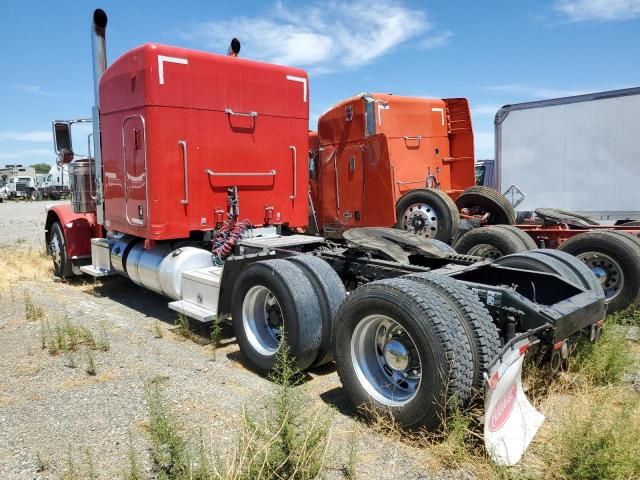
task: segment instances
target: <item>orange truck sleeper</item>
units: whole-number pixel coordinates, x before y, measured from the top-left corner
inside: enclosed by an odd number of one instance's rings
[[[317,132],[310,132],[310,189],[315,221],[326,236],[340,236],[348,227],[393,226],[398,223],[397,204],[406,194],[415,190],[428,188],[442,191],[455,200],[462,191],[474,184],[474,155],[472,125],[467,99],[433,99],[382,94],[363,93],[345,100],[332,107],[319,118]]]

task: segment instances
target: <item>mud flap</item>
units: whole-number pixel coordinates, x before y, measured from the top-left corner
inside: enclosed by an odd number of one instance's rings
[[[531,339],[524,339],[513,344],[498,363],[485,376],[485,410],[484,433],[485,447],[489,456],[496,464],[508,466],[514,465],[520,460],[545,418],[527,399],[522,386],[522,367],[525,354],[531,343]]]

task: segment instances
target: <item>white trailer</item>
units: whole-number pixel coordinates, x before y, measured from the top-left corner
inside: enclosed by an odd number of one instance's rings
[[[549,100],[507,105],[498,110],[495,118],[496,166],[497,190],[518,197],[518,190],[524,194],[524,200],[515,207],[518,212],[530,212],[538,208],[555,208],[573,211],[597,220],[613,221],[624,220],[640,220],[640,100],[640,87]]]

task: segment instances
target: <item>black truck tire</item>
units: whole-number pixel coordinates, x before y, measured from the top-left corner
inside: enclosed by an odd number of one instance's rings
[[[498,258],[494,263],[497,265],[514,268],[539,272],[550,273],[558,275],[579,287],[583,285],[581,278],[573,269],[568,266],[561,260],[537,251],[527,251]]]
[[[458,233],[460,219],[458,210],[452,199],[445,193],[439,190],[431,189],[416,189],[407,193],[400,198],[396,205],[396,228],[409,231],[425,237],[440,240],[450,245]]]
[[[311,283],[303,271],[296,265],[285,260],[276,259],[256,262],[244,268],[239,275],[233,287],[232,300],[232,321],[237,341],[242,355],[249,367],[262,374],[266,374],[273,368],[281,341],[281,332],[284,332],[290,355],[294,360],[297,368],[301,370],[307,369],[317,357],[321,342],[322,324],[322,315],[318,299]]]
[[[630,241],[631,241],[636,244],[640,247],[640,239],[638,236],[631,234],[627,232],[615,230],[609,230],[609,232],[619,236]],[[633,222],[631,223],[635,223],[637,222]]]
[[[440,250],[445,253],[449,253],[453,254],[457,253],[454,248],[450,245],[440,240],[434,239],[429,239],[430,242]]]
[[[317,357],[311,366],[322,366],[333,360],[333,337],[337,312],[340,306],[346,297],[346,290],[340,278],[334,269],[325,261],[320,258],[309,255],[296,255],[286,259],[300,267],[312,284],[320,305],[322,321],[321,341]]]
[[[48,250],[53,260],[54,272],[55,275],[61,278],[73,277],[73,272],[71,260],[68,257],[66,249],[66,240],[64,236],[62,227],[59,222],[54,222],[51,227]]]
[[[459,210],[465,208],[469,209],[471,214],[477,214],[490,213],[486,224],[493,225],[503,224],[514,225],[516,218],[516,214],[514,208],[505,197],[496,190],[483,186],[472,186],[463,191],[457,199],[455,203]]]
[[[538,246],[533,238],[524,231],[513,225],[501,224],[503,225],[495,225],[495,227],[500,229],[509,231],[520,238],[521,242],[527,247],[527,250],[534,250],[538,248]]]
[[[549,256],[563,262],[568,267],[574,271],[574,272],[579,278],[583,287],[588,290],[591,290],[599,296],[603,298],[605,297],[603,288],[595,274],[582,262],[572,255],[564,251],[553,249],[538,249],[530,253],[543,254]]]
[[[463,234],[456,242],[454,246],[456,251],[461,254],[477,256],[484,258],[490,258],[494,259],[502,256],[526,251],[530,248],[530,244],[522,239],[520,235],[509,229],[502,228],[502,226],[495,225],[491,226],[477,228]]]
[[[582,233],[571,238],[560,245],[559,250],[563,251],[575,256],[586,264],[598,277],[603,287],[608,305],[607,312],[611,313],[622,310],[632,305],[640,303],[640,245],[628,235],[618,232],[603,230],[595,230]]]
[[[441,297],[457,314],[465,330],[466,335],[470,341],[473,361],[473,386],[478,392],[482,389],[484,381],[483,373],[488,371],[490,366],[500,352],[500,342],[499,333],[490,314],[476,294],[461,283],[452,278],[432,272],[408,274],[402,277],[427,285]]]
[[[428,286],[406,279],[397,278],[372,282],[359,287],[349,295],[340,308],[336,322],[335,351],[338,374],[352,404],[366,412],[367,408],[391,414],[401,426],[434,428],[439,425],[445,413],[461,403],[467,402],[471,394],[473,379],[473,362],[469,341],[455,312]]]

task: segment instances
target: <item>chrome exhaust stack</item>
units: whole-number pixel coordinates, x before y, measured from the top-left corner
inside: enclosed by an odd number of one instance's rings
[[[100,79],[107,67],[106,46],[106,28],[108,19],[106,13],[101,9],[95,9],[93,16],[91,28],[93,66],[94,96],[94,106],[92,110],[93,122],[93,133],[95,172],[96,200],[97,220],[99,224],[104,224],[103,192],[102,177],[101,142],[100,119],[99,111],[100,105],[100,98],[99,85]]]

